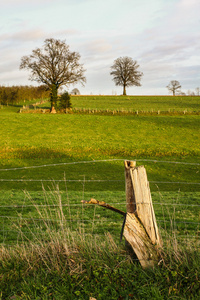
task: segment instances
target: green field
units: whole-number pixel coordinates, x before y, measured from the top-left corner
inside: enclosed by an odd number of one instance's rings
[[[18,113],[20,106],[9,106],[0,108],[1,131],[0,148],[0,204],[1,208],[0,225],[0,243],[4,246],[19,244],[42,239],[49,242],[49,231],[60,233],[66,225],[73,234],[78,230],[86,235],[92,234],[94,238],[111,232],[115,244],[119,245],[119,238],[123,219],[119,216],[102,208],[82,205],[81,200],[88,200],[92,197],[105,201],[120,209],[125,210],[124,159],[136,160],[138,165],[145,165],[150,185],[156,218],[165,243],[168,243],[168,236],[175,237],[186,248],[199,247],[199,220],[200,174],[199,170],[200,158],[200,126],[199,107],[200,97],[142,96],[127,97],[105,96],[72,96],[72,105],[79,109],[116,110],[115,115],[109,115],[96,113],[88,114],[83,113],[57,114]],[[160,292],[155,290],[151,293],[150,289],[146,296],[138,292],[136,298],[130,297],[121,299],[147,299],[152,296],[156,299],[162,299]],[[116,111],[141,111],[150,112],[145,115],[131,115],[127,113],[121,114]],[[174,113],[152,115],[152,111],[158,111]],[[176,296],[175,282],[173,287],[170,293]],[[79,299],[78,294],[73,294],[70,299]],[[49,103],[45,103],[42,107],[49,107]],[[63,211],[58,210],[61,203]],[[183,110],[190,113],[182,114]]]
[[[186,110],[190,112],[200,112],[200,97],[198,96],[137,96],[72,96],[72,101],[73,107],[80,108],[104,110],[121,110],[123,109],[129,111],[144,111],[148,112],[155,111],[182,111]]]

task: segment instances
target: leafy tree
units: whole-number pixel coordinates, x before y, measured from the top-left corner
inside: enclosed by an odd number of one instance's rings
[[[175,80],[174,80],[170,81],[170,82],[167,87],[169,91],[170,91],[174,94],[172,95],[175,96],[176,92],[180,92],[180,90],[179,90],[181,87],[180,82]]]
[[[61,110],[65,109],[63,110],[67,111],[67,109],[72,107],[72,104],[70,98],[70,94],[69,96],[68,92],[66,92],[62,94],[59,98],[59,107]]]
[[[8,105],[12,105],[17,104],[24,100],[24,102],[27,100],[40,99],[49,98],[49,90],[48,90],[46,85],[41,85],[37,87],[31,86],[11,86],[7,87],[5,86],[0,86],[0,103]]]
[[[126,95],[126,87],[133,86],[141,86],[140,81],[143,74],[143,73],[138,71],[139,66],[138,63],[131,58],[126,56],[124,57],[120,57],[115,60],[113,65],[111,66],[111,70],[110,75],[113,75],[113,80],[117,86],[123,86],[123,95]]]
[[[84,75],[85,70],[83,69],[83,65],[79,63],[80,55],[78,52],[69,52],[69,46],[65,44],[65,41],[62,41],[51,38],[45,40],[43,48],[38,48],[32,51],[32,55],[22,57],[20,67],[20,69],[26,69],[31,70],[31,74],[30,79],[31,80],[45,84],[50,89],[51,93],[51,110],[54,110],[57,106],[58,95],[58,91],[59,87],[80,82],[83,84],[85,83],[86,79]]]
[[[2,93],[2,98],[4,106],[6,104],[8,107],[9,99],[9,95],[6,91],[6,89],[4,89]]]

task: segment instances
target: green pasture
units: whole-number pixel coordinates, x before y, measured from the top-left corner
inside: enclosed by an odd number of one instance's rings
[[[199,183],[199,158],[200,154],[199,139],[200,118],[196,115],[178,116],[106,116],[102,115],[60,114],[56,115],[46,114],[22,114],[12,113],[8,114],[2,113],[0,117],[2,127],[0,143],[0,179],[6,179],[0,183],[2,189],[7,189],[25,187],[29,190],[41,189],[41,182],[25,182],[25,180],[64,180],[64,175],[67,180],[86,180],[85,190],[123,190],[123,183],[105,182],[109,180],[124,180],[124,174],[123,159],[138,160],[137,165],[144,164],[147,169],[149,181],[172,182],[177,182],[181,184],[159,184],[160,190],[199,190],[199,185],[185,185],[184,182]],[[117,161],[104,161],[100,163],[78,164],[67,164],[72,162],[104,160],[113,159]],[[72,189],[82,188],[82,184],[69,183]],[[106,180],[102,183],[87,183],[87,180]],[[161,161],[180,162],[180,164],[166,163]],[[24,168],[28,169],[21,169],[4,171],[11,168]],[[152,182],[152,189],[158,189]],[[21,182],[5,180],[23,180]]]
[[[137,165],[145,165],[154,202],[161,202],[165,205],[156,204],[155,211],[163,226],[171,226],[169,222],[173,215],[174,203],[178,201],[176,212],[177,221],[180,221],[179,229],[190,229],[190,233],[195,231],[199,221],[198,200],[200,189],[200,176],[199,167],[200,149],[199,145],[200,127],[200,119],[198,115],[148,115],[144,116],[116,115],[54,114],[31,114],[17,113],[21,105],[0,108],[1,131],[0,148],[0,194],[2,206],[11,205],[17,208],[1,207],[2,216],[1,220],[2,230],[1,241],[16,239],[16,230],[12,233],[11,219],[14,225],[19,215],[26,219],[35,216],[33,205],[29,207],[30,198],[33,204],[42,204],[44,200],[42,189],[49,192],[58,188],[62,196],[65,205],[69,201],[78,207],[74,224],[78,227],[77,220],[90,220],[94,218],[94,208],[82,208],[79,203],[83,199],[88,200],[92,197],[125,207],[124,160],[137,160]],[[90,107],[93,102],[93,108],[106,109],[106,100],[108,109],[126,108],[131,109],[134,102],[134,109],[143,109],[141,105],[145,106],[146,110],[150,110],[150,105],[156,109],[164,110],[174,104],[175,109],[192,109],[197,112],[199,97],[184,97],[181,105],[182,97],[152,97],[140,96],[138,100],[134,97],[127,97],[80,96],[72,97],[73,106],[80,104],[79,108]],[[120,215],[115,225],[115,217],[111,216],[111,226],[107,221],[106,228],[117,236],[120,230],[121,222]],[[100,213],[100,220],[87,228],[94,230],[97,223],[97,233],[103,233],[104,228],[103,218]],[[23,191],[30,193],[31,197],[25,197]],[[164,223],[163,210],[166,217],[168,221]],[[187,219],[195,224],[186,223]],[[5,216],[14,217],[6,220]],[[181,203],[187,207],[180,207]],[[183,210],[187,216],[184,218]],[[71,212],[75,215],[72,207]],[[102,222],[100,227],[98,222]]]
[[[148,112],[157,111],[182,111],[186,110],[189,112],[200,112],[200,96],[103,96],[89,95],[87,96],[71,96],[73,107],[80,108],[92,109],[105,110],[121,110],[123,109],[127,111],[144,111]]]
[[[180,113],[196,113],[196,114],[200,112],[200,96],[115,96],[93,95],[87,95],[73,96],[72,94],[71,99],[72,105],[75,111],[79,111],[80,110],[85,111],[89,110],[93,111],[110,112],[124,112],[128,113],[131,112],[146,113],[144,114],[163,113],[171,114]],[[49,109],[50,105],[48,101],[36,107],[41,108],[45,108]]]
[[[0,243],[10,244],[23,241],[27,242],[35,237],[49,238],[49,229],[60,231],[63,227],[68,228],[72,231],[81,230],[86,234],[103,235],[108,232],[114,236],[118,243],[120,239],[121,228],[123,223],[123,217],[111,211],[92,205],[82,204],[82,200],[88,200],[92,197],[101,201],[105,201],[111,205],[125,212],[126,211],[125,196],[125,191],[95,191],[85,192],[83,188],[82,192],[66,190],[61,191],[53,181],[46,190],[41,188],[41,191],[12,190],[0,192],[1,202],[0,208],[1,212],[0,225],[1,223],[0,238]],[[152,198],[154,205],[154,209],[159,227],[165,241],[166,235],[175,235],[179,241],[185,240],[189,243],[196,241],[198,244],[199,214],[199,202],[200,192],[163,192],[152,192]]]
[[[23,105],[0,107],[1,134],[0,145],[0,299],[87,299],[91,297],[101,299],[199,299],[199,247],[200,149],[199,138],[200,134],[199,101],[200,97],[153,97],[140,96],[136,97],[74,96],[72,100],[73,106],[82,109],[86,108],[102,110],[134,110],[150,112],[145,115],[115,114],[116,115],[75,113],[65,114],[17,113]],[[120,244],[120,235],[123,222],[123,216],[97,206],[83,204],[81,200],[88,200],[92,197],[104,201],[121,210],[126,211],[125,198],[124,159],[137,160],[137,165],[144,165],[147,171],[156,218],[164,244],[161,262],[152,270],[143,270],[136,260],[125,251],[123,239]],[[173,114],[151,114],[152,110],[173,111]],[[48,101],[42,108],[49,107]],[[182,115],[183,110],[191,113]]]

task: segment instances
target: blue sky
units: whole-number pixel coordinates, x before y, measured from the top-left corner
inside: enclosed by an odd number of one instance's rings
[[[85,74],[87,81],[84,88],[80,85],[66,87],[65,89],[70,91],[75,87],[79,88],[81,94],[122,94],[122,87],[116,87],[110,75],[110,67],[116,58],[123,56],[129,56],[138,62],[140,66],[139,70],[144,73],[141,83],[142,87],[129,87],[126,92],[131,95],[151,95],[168,94],[167,85],[172,80],[177,80],[181,83],[183,92],[194,91],[200,84],[200,0],[194,0],[60,0],[5,0],[0,0],[1,7],[0,16],[0,85],[12,85],[37,84],[28,80],[29,72],[19,69],[20,62],[22,56],[31,54],[32,50],[38,47],[42,47],[46,38],[52,38],[64,40],[70,46],[70,50],[79,52],[81,56],[81,62],[87,70]]]

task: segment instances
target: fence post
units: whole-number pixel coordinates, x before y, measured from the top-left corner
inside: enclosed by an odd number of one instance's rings
[[[126,196],[127,215],[124,230],[124,234],[126,241],[130,244],[138,258],[141,264],[145,268],[154,266],[155,263],[159,261],[158,247],[161,247],[162,245],[161,239],[159,234],[152,203],[151,195],[147,178],[146,169],[142,166],[136,167],[136,163],[132,161],[125,161]]]
[[[152,267],[160,260],[159,249],[162,245],[161,239],[159,235],[152,203],[150,191],[145,168],[142,166],[136,167],[136,162],[132,161],[124,161],[125,169],[126,191],[126,203],[127,213],[113,207],[103,201],[99,201],[93,198],[89,201],[82,200],[81,202],[87,204],[93,204],[98,205],[111,210],[120,214],[124,216],[124,223],[122,228],[121,235],[124,235],[127,246],[131,247],[139,260],[143,268]]]
[[[130,170],[136,166],[136,162],[134,161],[126,161],[124,162],[125,166],[125,181],[126,199],[126,209],[128,213],[133,213],[136,211],[136,207],[134,191],[131,176],[131,172]]]

